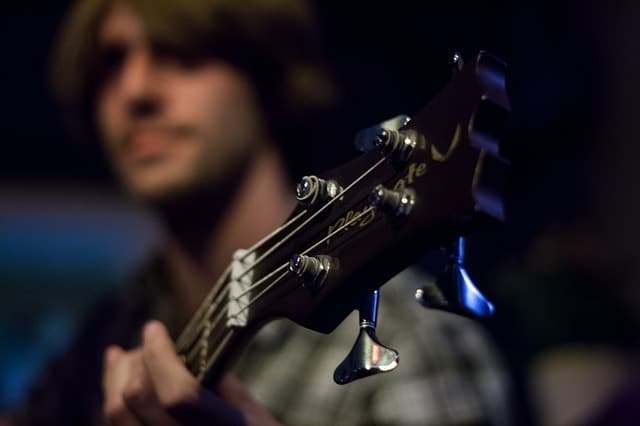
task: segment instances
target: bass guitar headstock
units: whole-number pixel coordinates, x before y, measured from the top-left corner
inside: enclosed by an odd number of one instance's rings
[[[428,105],[412,117],[402,116],[361,132],[356,139],[356,146],[365,152],[358,158],[321,176],[305,176],[297,186],[297,195],[301,204],[292,217],[305,212],[300,220],[287,226],[275,240],[280,256],[272,256],[264,267],[265,272],[274,270],[276,266],[287,264],[287,277],[274,289],[268,313],[278,316],[285,316],[304,326],[318,331],[329,332],[369,294],[398,272],[411,264],[428,249],[454,246],[458,256],[462,255],[458,238],[487,223],[505,220],[503,193],[508,162],[501,156],[500,138],[510,107],[505,87],[505,64],[482,51],[464,66],[460,57],[455,61],[453,79]],[[437,307],[465,313],[460,301],[451,300]]]
[[[462,237],[474,230],[505,218],[503,191],[508,163],[502,156],[500,139],[510,107],[505,87],[505,63],[481,51],[464,65],[459,55],[455,57],[453,79],[423,109],[411,117],[401,116],[360,132],[355,145],[364,153],[350,162],[319,176],[303,176],[295,191],[300,204],[284,225],[252,249],[237,252],[227,281],[223,304],[204,306],[199,312],[211,311],[211,318],[223,306],[216,318],[225,321],[225,327],[244,337],[272,318],[286,317],[307,328],[326,333],[330,332],[354,309],[360,309],[360,334],[350,354],[335,372],[334,379],[341,384],[360,377],[391,369],[397,364],[397,353],[379,343],[375,335],[377,315],[377,289],[428,250],[443,247],[449,247],[450,262],[442,277],[433,285],[419,290],[417,296],[422,305],[472,316],[489,316],[494,308],[471,282],[463,266],[464,250]]]

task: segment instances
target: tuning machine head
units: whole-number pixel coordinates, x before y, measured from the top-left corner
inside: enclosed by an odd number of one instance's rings
[[[316,294],[322,287],[326,281],[331,270],[337,266],[336,260],[327,255],[310,256],[299,254],[293,254],[289,261],[289,271],[292,272],[302,280],[302,285],[312,294]]]
[[[347,356],[334,371],[334,381],[338,384],[346,384],[361,378],[395,369],[398,365],[399,355],[397,351],[380,343],[376,335],[377,316],[379,296],[379,292],[375,289],[365,300],[359,310],[359,333],[352,348]]]
[[[332,180],[325,180],[313,175],[308,176],[304,176],[296,186],[296,197],[299,202],[307,206],[315,205],[336,197],[342,192],[342,189],[336,181]]]
[[[380,147],[381,132],[397,131],[405,127],[410,122],[411,118],[408,116],[403,114],[394,117],[372,126],[360,130],[356,135],[354,144],[357,149],[362,152],[367,152],[373,149]]]
[[[443,310],[475,318],[485,318],[491,316],[494,311],[494,306],[478,289],[472,281],[463,265],[464,259],[464,238],[460,237],[448,249],[449,258],[448,263],[443,272],[434,283],[429,284],[417,290],[415,296],[418,302],[425,307]]]
[[[404,188],[398,191],[386,188],[382,185],[377,185],[372,192],[370,196],[372,204],[377,208],[386,213],[390,214],[393,218],[400,219],[407,217],[411,211],[415,203],[416,199],[415,192],[410,188]]]
[[[464,61],[462,55],[458,52],[454,52],[452,56],[452,58],[453,70],[454,74],[462,71],[464,67]]]

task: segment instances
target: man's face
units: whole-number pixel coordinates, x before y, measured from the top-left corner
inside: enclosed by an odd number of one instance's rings
[[[263,128],[253,88],[244,75],[223,62],[211,60],[186,67],[173,58],[159,57],[153,50],[145,32],[144,22],[126,6],[119,5],[113,8],[103,21],[99,33],[100,44],[112,62],[106,80],[97,93],[96,110],[98,127],[110,159],[118,175],[131,193],[145,200],[160,200],[207,185],[215,186],[221,182],[223,177],[244,167],[254,151],[264,142]]]

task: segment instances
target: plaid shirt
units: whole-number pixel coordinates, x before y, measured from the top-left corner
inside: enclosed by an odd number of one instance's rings
[[[506,378],[481,326],[473,321],[453,315],[424,309],[413,301],[413,292],[427,278],[410,269],[397,276],[381,290],[378,335],[384,343],[400,351],[400,364],[393,372],[365,378],[344,386],[336,385],[332,379],[333,370],[343,359],[353,344],[358,327],[356,316],[351,316],[329,336],[318,334],[283,321],[272,322],[258,333],[234,369],[257,399],[263,402],[279,419],[289,425],[394,424],[507,424]],[[102,355],[107,345],[115,343],[127,348],[138,346],[140,327],[150,318],[162,318],[169,324],[174,323],[171,298],[166,289],[166,274],[159,263],[144,272],[138,283],[112,298],[105,299],[84,323],[83,330],[66,353],[52,363],[31,392],[15,418],[19,425],[103,425],[101,387]]]
[[[413,293],[429,278],[414,269],[407,269],[382,288],[377,333],[382,343],[400,351],[400,365],[392,372],[364,378],[343,386],[333,383],[333,371],[344,358],[352,346],[358,331],[358,317],[355,311],[329,336],[313,332],[283,320],[270,323],[255,336],[234,370],[251,390],[255,397],[268,407],[281,421],[293,425],[415,424],[426,425],[469,424],[509,424],[507,393],[508,379],[482,326],[474,321],[448,313],[425,309],[413,300]]]

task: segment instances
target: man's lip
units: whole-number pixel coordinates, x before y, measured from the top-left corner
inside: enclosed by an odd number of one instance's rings
[[[172,133],[169,129],[159,128],[147,128],[134,130],[130,135],[124,147],[126,154],[131,156],[136,159],[162,155],[170,146],[172,137]]]

